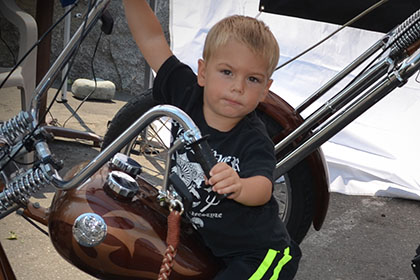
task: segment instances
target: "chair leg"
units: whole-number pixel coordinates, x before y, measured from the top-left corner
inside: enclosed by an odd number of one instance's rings
[[[23,86],[19,87],[19,88],[21,92],[21,107],[23,111],[28,111],[30,107],[32,101],[32,97],[34,93],[35,89],[34,83],[35,85],[35,80],[32,78],[28,77],[27,79],[24,79],[23,84]]]
[[[27,102],[26,92],[24,87],[18,87],[19,91],[20,89],[21,95],[21,107],[23,111],[27,111],[29,108],[29,106],[27,106],[28,100]]]

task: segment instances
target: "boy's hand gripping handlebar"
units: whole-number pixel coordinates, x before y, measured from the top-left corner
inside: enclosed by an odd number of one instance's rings
[[[203,170],[205,175],[208,179],[212,176],[210,176],[210,171],[217,163],[216,159],[207,141],[207,136],[205,136],[200,139],[190,144],[192,148],[195,153],[195,156],[197,161],[201,166]],[[216,193],[216,197],[221,200],[225,198],[231,194],[220,194]]]

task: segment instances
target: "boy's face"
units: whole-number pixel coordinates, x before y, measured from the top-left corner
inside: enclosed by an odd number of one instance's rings
[[[198,69],[198,82],[200,86],[204,87],[203,111],[207,122],[211,127],[224,131],[230,130],[245,116],[256,108],[259,102],[263,100],[267,94],[271,85],[272,81],[269,77],[267,71],[268,67],[267,62],[244,45],[234,40],[232,40],[224,46],[217,49],[207,61],[199,60]]]

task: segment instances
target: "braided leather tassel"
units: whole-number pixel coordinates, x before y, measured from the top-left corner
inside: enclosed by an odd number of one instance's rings
[[[168,217],[168,231],[166,240],[167,246],[161,266],[159,274],[158,280],[165,280],[169,279],[169,276],[172,270],[173,264],[174,259],[177,251],[177,247],[179,242],[180,227],[180,223],[181,213],[177,211],[171,211]]]

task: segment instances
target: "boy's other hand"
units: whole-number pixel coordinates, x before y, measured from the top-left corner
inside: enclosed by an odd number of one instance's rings
[[[212,190],[220,194],[229,194],[228,199],[234,199],[236,198],[241,194],[242,186],[240,178],[237,172],[230,166],[223,162],[219,162],[211,169],[210,174],[211,178],[207,180],[208,184],[212,186]]]
[[[219,162],[210,170],[210,179],[206,179],[206,184],[212,186],[212,190],[220,194],[228,195],[227,198],[232,199],[242,204],[249,206],[257,206],[265,204],[270,200],[272,193],[272,182],[267,177],[261,176],[256,176],[245,178],[240,178],[238,173],[227,164],[222,162]]]

